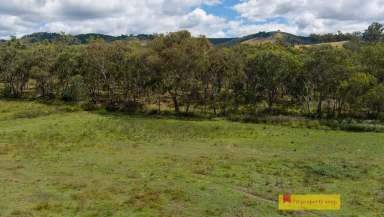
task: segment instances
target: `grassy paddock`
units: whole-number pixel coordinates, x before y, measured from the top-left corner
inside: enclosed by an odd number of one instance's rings
[[[33,216],[67,217],[142,216],[256,216],[349,216],[381,216],[384,212],[384,134],[371,132],[364,133],[288,127],[263,124],[236,123],[223,120],[180,119],[169,117],[132,116],[109,113],[86,112],[69,105],[48,105],[30,102],[0,101],[0,216],[26,217]],[[344,207],[338,212],[285,213],[277,211],[276,200],[279,193],[341,193]]]

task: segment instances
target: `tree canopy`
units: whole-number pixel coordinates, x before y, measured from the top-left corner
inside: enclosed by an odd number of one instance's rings
[[[333,117],[348,116],[370,118],[381,117],[384,110],[384,62],[383,25],[374,22],[365,32],[362,39],[355,38],[342,48],[325,45],[297,48],[281,43],[266,43],[252,46],[243,44],[229,47],[214,46],[204,37],[193,37],[188,31],[183,31],[153,36],[153,40],[144,42],[137,40],[107,42],[101,39],[92,39],[86,44],[74,43],[73,38],[62,33],[61,40],[25,45],[19,40],[13,39],[0,45],[0,89],[3,97],[40,99],[49,100],[56,99],[84,103],[94,106],[104,106],[109,109],[129,110],[157,105],[158,111],[163,107],[173,108],[176,113],[194,111],[219,115],[243,114],[247,112],[291,113],[321,117],[328,116]]]

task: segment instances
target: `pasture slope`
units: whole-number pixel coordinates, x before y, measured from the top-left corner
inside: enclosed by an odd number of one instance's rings
[[[182,119],[169,117],[113,114],[105,112],[87,112],[70,105],[47,105],[34,102],[0,101],[0,216],[9,217],[41,217],[72,217],[183,216],[228,216],[277,217],[282,216],[379,217],[384,215],[384,133],[358,133],[254,124],[236,123],[218,119],[214,120]],[[277,211],[275,202],[279,193],[340,193],[342,197],[342,210],[337,212],[306,212],[286,213]]]

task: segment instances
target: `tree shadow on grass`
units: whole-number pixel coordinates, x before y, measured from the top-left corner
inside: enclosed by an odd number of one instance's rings
[[[168,111],[157,113],[159,112],[152,112],[138,111],[132,112],[112,111],[108,111],[104,109],[100,109],[100,110],[91,111],[92,113],[104,116],[118,118],[140,118],[161,119],[187,121],[204,121],[211,120],[209,121],[215,120],[211,117],[210,117],[194,113],[180,113],[168,112]]]

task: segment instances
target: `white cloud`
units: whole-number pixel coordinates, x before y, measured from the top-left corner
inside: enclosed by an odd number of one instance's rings
[[[384,0],[252,0],[241,0],[232,8],[239,13],[239,17],[229,20],[209,13],[203,9],[205,5],[220,5],[223,0],[0,0],[0,38],[12,35],[19,36],[39,31],[64,32],[75,34],[95,32],[115,35],[126,34],[151,33],[161,33],[186,29],[197,35],[203,34],[212,37],[241,36],[258,32],[279,30],[299,34],[321,33],[334,32],[341,30],[345,32],[362,31],[373,21],[384,22]],[[221,7],[228,7],[228,5],[221,5]]]
[[[199,35],[208,35],[211,37],[225,37],[225,32],[224,34],[223,30],[226,26],[226,21],[225,19],[208,14],[203,10],[199,8],[196,9],[185,16],[183,16],[180,23],[180,27],[183,29],[187,29]]]
[[[232,21],[228,23],[227,35],[233,36],[237,36],[238,35],[243,36],[252,34],[264,31],[266,32],[279,30],[284,32],[293,33],[298,32],[298,31],[297,27],[283,24],[275,23],[255,24],[245,24],[240,21]]]
[[[307,34],[316,32],[317,33],[336,32],[337,30],[348,31],[361,31],[365,29],[367,25],[374,21],[384,21],[384,0],[323,0],[319,1],[307,0],[246,0],[234,6],[234,9],[244,18],[252,22],[259,21],[263,21],[275,18],[282,18],[287,19],[286,28],[296,28],[298,31],[293,33]]]
[[[207,13],[198,7],[205,5],[219,4],[221,0],[111,0],[30,0],[0,0],[0,15],[3,21],[0,25],[0,37],[12,35],[21,35],[39,31],[64,32],[76,34],[93,32],[117,35],[123,34],[150,33],[160,33],[179,30],[180,29],[188,29],[194,34],[220,35],[220,32],[225,20]]]

